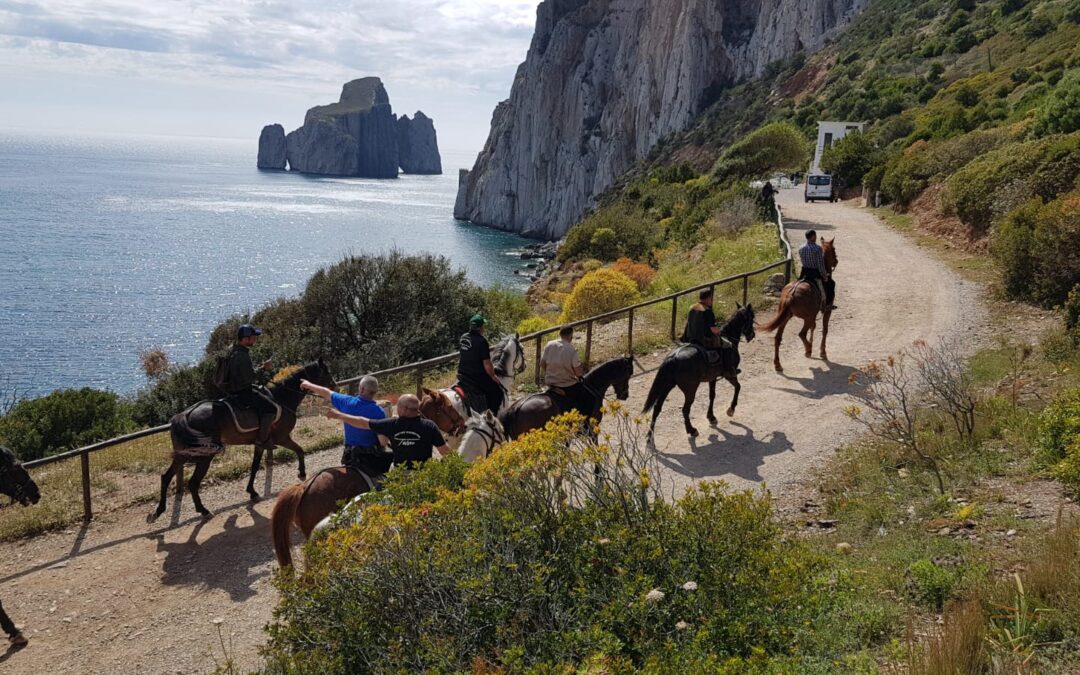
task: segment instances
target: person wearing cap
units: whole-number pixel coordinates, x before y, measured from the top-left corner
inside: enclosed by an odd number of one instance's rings
[[[818,290],[822,303],[822,310],[835,310],[836,306],[832,303],[835,286],[826,267],[822,248],[817,243],[817,231],[810,229],[805,234],[806,242],[798,251],[801,264],[800,280],[807,281],[813,284]]]
[[[259,427],[256,445],[266,450],[273,450],[274,446],[271,439],[271,429],[278,410],[268,398],[268,394],[262,394],[258,391],[261,387],[260,374],[255,368],[251,359],[250,350],[256,343],[262,331],[250,324],[245,324],[238,327],[237,340],[229,355],[229,363],[227,381],[227,393],[240,407],[255,410],[259,418]],[[272,369],[272,360],[268,359],[261,364],[261,371],[266,372]]]
[[[345,466],[356,468],[371,476],[383,475],[390,469],[391,458],[383,449],[383,441],[372,431],[344,424],[344,439],[345,445],[341,463]],[[300,389],[328,401],[334,410],[375,421],[384,419],[386,415],[383,409],[373,400],[379,390],[379,382],[374,376],[366,375],[359,381],[359,396],[353,396],[339,393],[305,380],[301,380]]]
[[[438,427],[431,421],[420,416],[420,401],[415,395],[407,394],[400,397],[396,407],[397,416],[391,418],[376,420],[361,416],[351,415],[332,408],[327,413],[327,417],[341,421],[345,424],[363,430],[367,430],[387,439],[393,455],[393,465],[404,468],[414,468],[432,458],[435,449],[443,456],[449,455],[450,450]]]
[[[496,374],[491,360],[490,347],[484,335],[486,321],[480,314],[476,314],[469,320],[469,331],[461,336],[459,343],[459,361],[457,373],[459,384],[468,396],[470,405],[475,412],[481,413],[487,410],[497,413],[500,409],[504,395],[502,386]]]

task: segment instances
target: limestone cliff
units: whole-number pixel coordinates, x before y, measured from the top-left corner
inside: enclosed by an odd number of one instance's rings
[[[546,0],[538,6],[536,29],[525,62],[518,68],[509,99],[496,107],[488,140],[471,171],[461,174],[455,217],[541,238],[559,238],[632,164],[645,157],[661,137],[686,127],[727,85],[761,74],[769,63],[821,47],[826,37],[865,4],[865,0]]]
[[[272,124],[264,127],[260,135],[257,162],[257,167],[261,169],[284,170],[287,162],[286,149],[286,138],[283,127],[279,124]]]
[[[438,150],[437,137],[433,121],[418,110],[412,119],[405,115],[397,120],[397,136],[401,169],[404,173],[436,175],[442,173],[441,158]]]

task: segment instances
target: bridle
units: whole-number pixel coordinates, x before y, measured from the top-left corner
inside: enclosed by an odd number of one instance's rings
[[[0,485],[8,483],[14,486],[12,489],[13,493],[9,496],[14,504],[17,502],[22,504],[30,499],[23,500],[26,495],[26,489],[23,482],[12,480],[8,480],[9,475],[15,464],[3,463],[0,467]]]
[[[453,406],[447,403],[445,397],[440,393],[444,400],[438,404],[439,417],[444,417],[450,422],[451,428],[445,432],[455,437],[464,434],[466,430],[466,424],[465,420],[457,411]],[[425,416],[438,426],[440,422],[430,417]]]
[[[507,442],[503,432],[500,432],[498,427],[494,426],[489,429],[486,424],[483,426],[476,426],[468,428],[479,435],[484,439],[486,447],[484,453],[484,457],[489,456],[498,445]]]

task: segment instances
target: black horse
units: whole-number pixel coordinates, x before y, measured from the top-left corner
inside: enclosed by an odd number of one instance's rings
[[[609,388],[614,388],[618,400],[626,400],[629,396],[629,381],[633,375],[633,362],[631,357],[621,357],[606,362],[594,368],[584,375],[583,382],[591,400],[591,407],[587,416],[598,421],[603,417],[601,410],[605,394]],[[532,430],[544,427],[546,423],[564,412],[548,393],[540,393],[525,397],[517,401],[498,417],[510,439],[514,439]]]
[[[734,415],[741,387],[738,381],[739,343],[743,337],[748,342],[754,339],[754,312],[751,304],[744,307],[737,304],[738,308],[721,329],[721,335],[731,343],[732,347],[724,349],[718,363],[710,364],[706,354],[697,347],[685,345],[674,350],[662,363],[648,394],[643,412],[653,411],[650,429],[651,434],[668,394],[677,386],[684,394],[683,416],[687,434],[694,438],[699,434],[690,421],[690,413],[699,384],[709,382],[708,420],[712,424],[718,422],[713,411],[717,379],[722,377],[734,386],[734,396],[726,414],[730,417]]]
[[[40,499],[40,492],[37,486],[26,470],[17,459],[12,451],[0,445],[0,493],[9,497],[13,504],[18,503],[24,506],[38,503]],[[15,647],[21,647],[28,643],[26,639],[7,615],[0,602],[0,629],[7,633],[10,644]]]
[[[161,492],[158,506],[148,519],[150,523],[165,511],[168,486],[174,475],[182,475],[181,469],[185,463],[194,463],[196,467],[188,483],[188,487],[197,512],[206,517],[212,513],[203,506],[199,494],[199,487],[214,457],[221,453],[226,445],[255,445],[258,423],[253,417],[247,430],[238,428],[230,408],[220,401],[203,401],[172,418],[170,431],[173,448],[173,462],[161,478]],[[303,449],[290,435],[297,422],[297,408],[306,395],[299,387],[301,378],[335,390],[336,384],[328,365],[321,359],[304,367],[268,389],[274,400],[281,408],[281,415],[272,428],[271,438],[274,443],[293,450],[298,458],[298,474],[301,481],[307,479]],[[246,489],[252,500],[257,501],[260,497],[253,485],[263,457],[264,449],[256,445]]]

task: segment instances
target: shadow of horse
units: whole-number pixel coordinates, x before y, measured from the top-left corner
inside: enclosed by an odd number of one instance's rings
[[[766,457],[795,451],[793,445],[784,432],[771,432],[763,438],[756,437],[754,430],[740,423],[729,424],[745,432],[740,434],[721,428],[713,427],[715,433],[709,434],[707,443],[702,444],[695,439],[690,439],[691,453],[658,453],[658,460],[663,466],[692,479],[717,478],[730,474],[754,482],[762,482],[763,478],[759,470]]]
[[[805,378],[793,377],[783,373],[779,374],[783,378],[802,387],[801,389],[793,388],[777,387],[778,391],[794,394],[809,399],[820,400],[830,396],[851,394],[853,389],[850,383],[850,378],[858,369],[848,366],[826,362],[826,367],[814,367],[810,369],[811,377]]]
[[[243,601],[257,594],[254,585],[258,580],[271,574],[269,567],[262,571],[255,570],[272,560],[272,550],[267,544],[270,537],[270,520],[252,507],[248,511],[254,522],[251,526],[237,527],[238,513],[232,513],[225,519],[223,530],[200,543],[197,538],[204,527],[215,521],[201,520],[195,524],[186,541],[166,542],[164,532],[156,533],[157,551],[165,553],[162,584],[172,586],[200,586],[227,591],[233,601]]]

